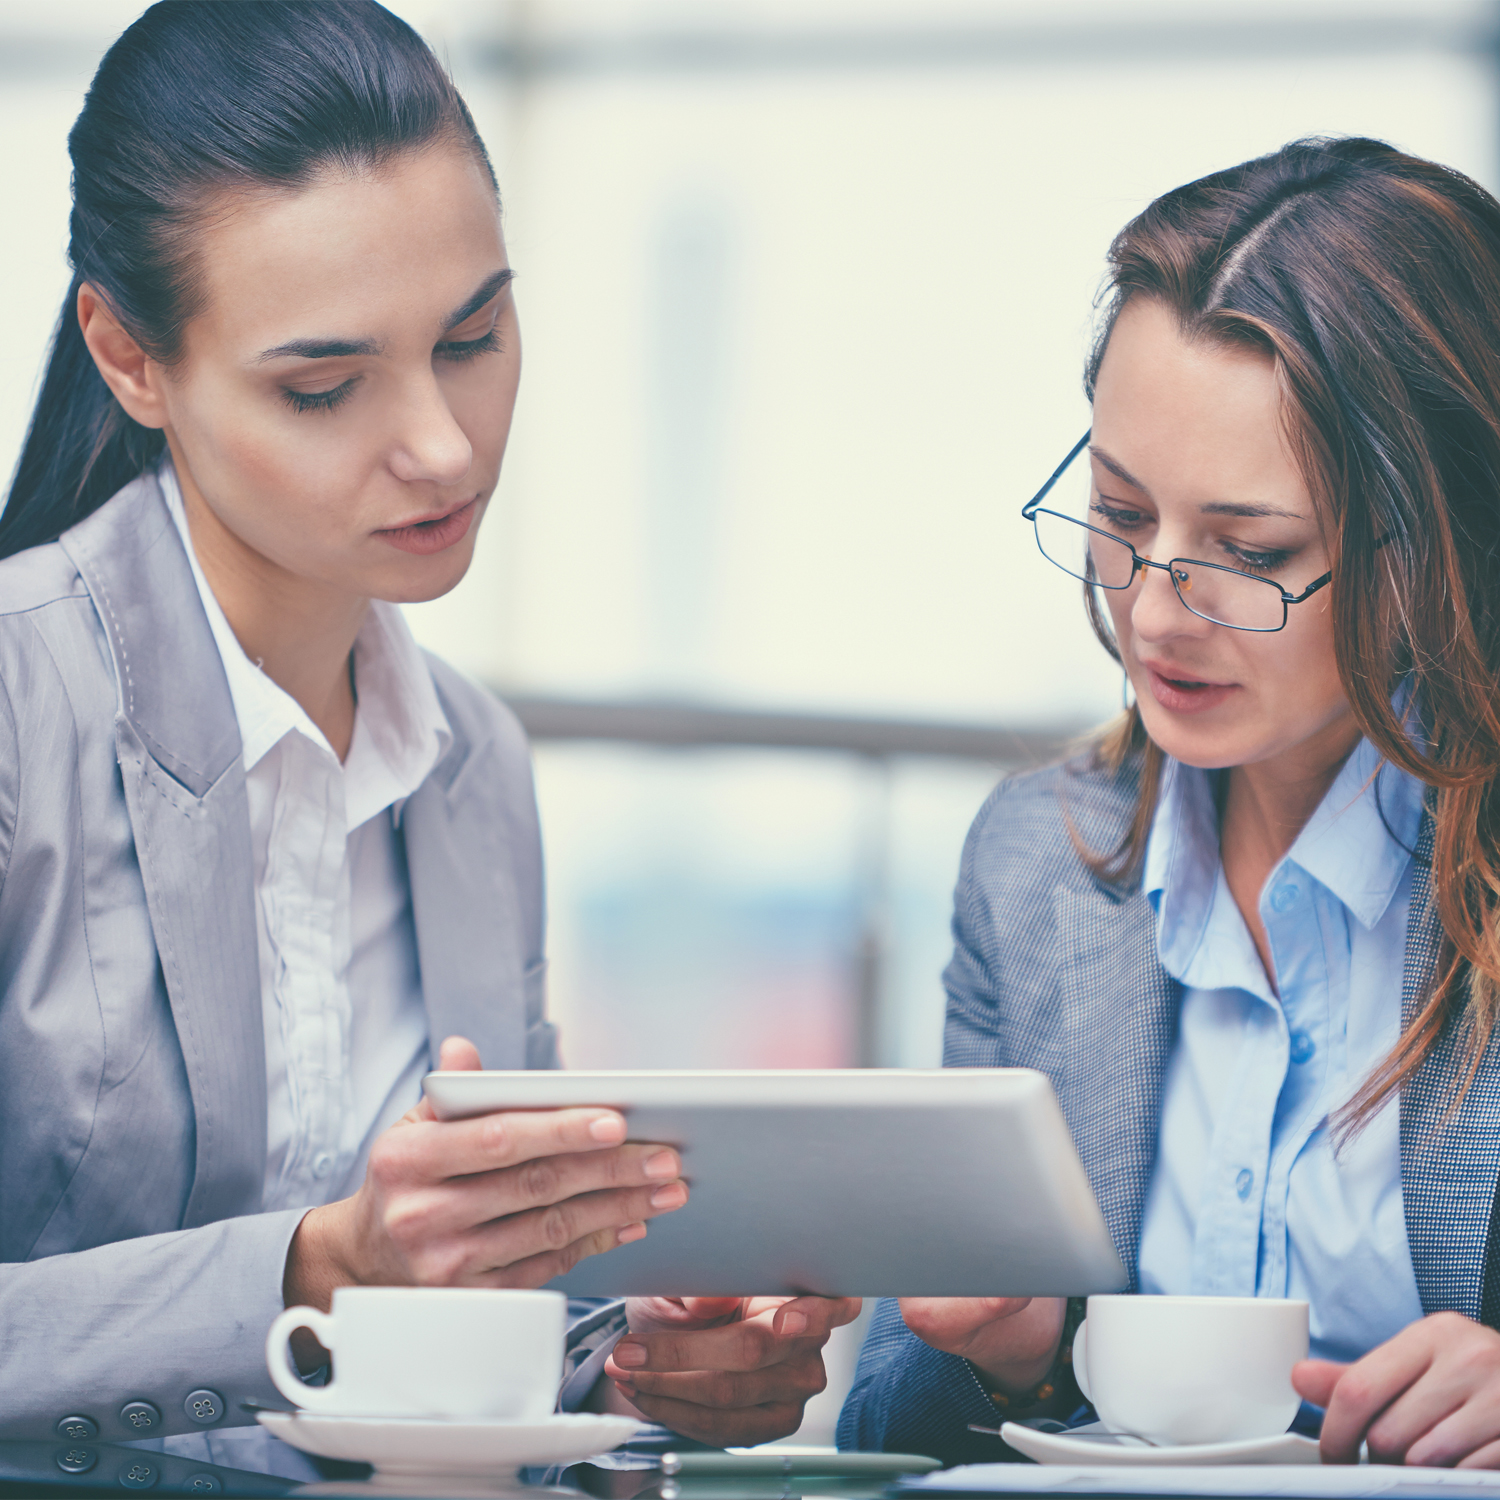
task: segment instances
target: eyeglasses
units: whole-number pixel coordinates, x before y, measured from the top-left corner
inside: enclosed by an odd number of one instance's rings
[[[1117,591],[1129,588],[1147,567],[1166,571],[1183,606],[1202,619],[1234,629],[1270,634],[1286,626],[1288,606],[1303,602],[1330,583],[1333,572],[1326,572],[1295,596],[1268,578],[1218,564],[1183,558],[1160,562],[1137,552],[1132,544],[1102,529],[1040,505],[1088,443],[1092,431],[1087,431],[1024,509],[1021,516],[1033,523],[1041,554],[1065,572],[1094,586]]]

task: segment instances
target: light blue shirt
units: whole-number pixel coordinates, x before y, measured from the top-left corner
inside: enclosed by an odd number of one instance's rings
[[[1214,774],[1168,762],[1145,859],[1144,886],[1157,914],[1157,942],[1162,965],[1183,987],[1179,1032],[1165,1078],[1158,1153],[1144,1211],[1138,1264],[1142,1292],[1306,1298],[1314,1357],[1354,1360],[1423,1315],[1408,1247],[1401,1189],[1398,1110],[1394,1102],[1335,1157],[1326,1124],[1398,1037],[1412,858],[1421,820],[1423,787],[1361,740],[1301,834],[1267,879],[1258,903],[1277,977],[1273,990],[1222,872]]]

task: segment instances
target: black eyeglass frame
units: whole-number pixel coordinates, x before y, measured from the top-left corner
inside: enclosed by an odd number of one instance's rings
[[[1041,488],[1022,509],[1022,517],[1032,523],[1039,550],[1047,560],[1067,572],[1046,553],[1035,525],[1038,512],[1050,515],[1127,547],[1134,561],[1129,581],[1121,585],[1108,585],[1096,578],[1082,578],[1086,584],[1121,592],[1135,584],[1137,573],[1152,568],[1168,572],[1180,602],[1194,615],[1226,628],[1259,633],[1274,633],[1285,628],[1288,618],[1287,607],[1305,601],[1330,583],[1333,575],[1331,570],[1320,576],[1298,595],[1292,595],[1271,580],[1245,571],[1196,559],[1180,557],[1161,562],[1140,555],[1131,543],[1099,527],[1042,507],[1041,503],[1090,441],[1091,427],[1074,446]],[[1193,607],[1183,596],[1175,568],[1177,564],[1229,573],[1276,590],[1284,607],[1281,625],[1264,627],[1236,625],[1204,615]],[[1388,538],[1382,538],[1378,545],[1383,545]]]

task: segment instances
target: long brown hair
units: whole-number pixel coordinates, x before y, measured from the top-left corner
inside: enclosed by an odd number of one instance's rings
[[[1178,188],[1154,202],[1116,237],[1109,258],[1111,296],[1085,377],[1090,398],[1115,319],[1132,298],[1152,297],[1175,312],[1185,337],[1267,352],[1277,368],[1288,438],[1329,532],[1335,650],[1344,689],[1363,733],[1388,761],[1426,783],[1434,830],[1430,876],[1445,947],[1425,1003],[1343,1113],[1357,1129],[1416,1073],[1451,1024],[1461,1026],[1466,1063],[1459,1094],[1473,1077],[1500,1016],[1500,393],[1500,203],[1466,176],[1370,139],[1309,139]],[[1140,873],[1164,760],[1133,708],[1097,745],[1103,761],[1140,761],[1140,794],[1135,817],[1120,846],[1089,859],[1106,880],[1132,882]],[[1106,649],[1119,656],[1090,590],[1090,618]]]

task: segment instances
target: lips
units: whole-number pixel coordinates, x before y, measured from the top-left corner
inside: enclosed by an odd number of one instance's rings
[[[1204,712],[1221,704],[1239,689],[1237,684],[1212,682],[1165,662],[1159,665],[1143,662],[1152,695],[1163,708],[1176,713]]]
[[[438,514],[397,527],[379,530],[375,535],[401,550],[417,555],[428,555],[442,551],[454,545],[467,535],[477,510],[478,496],[469,501]]]

